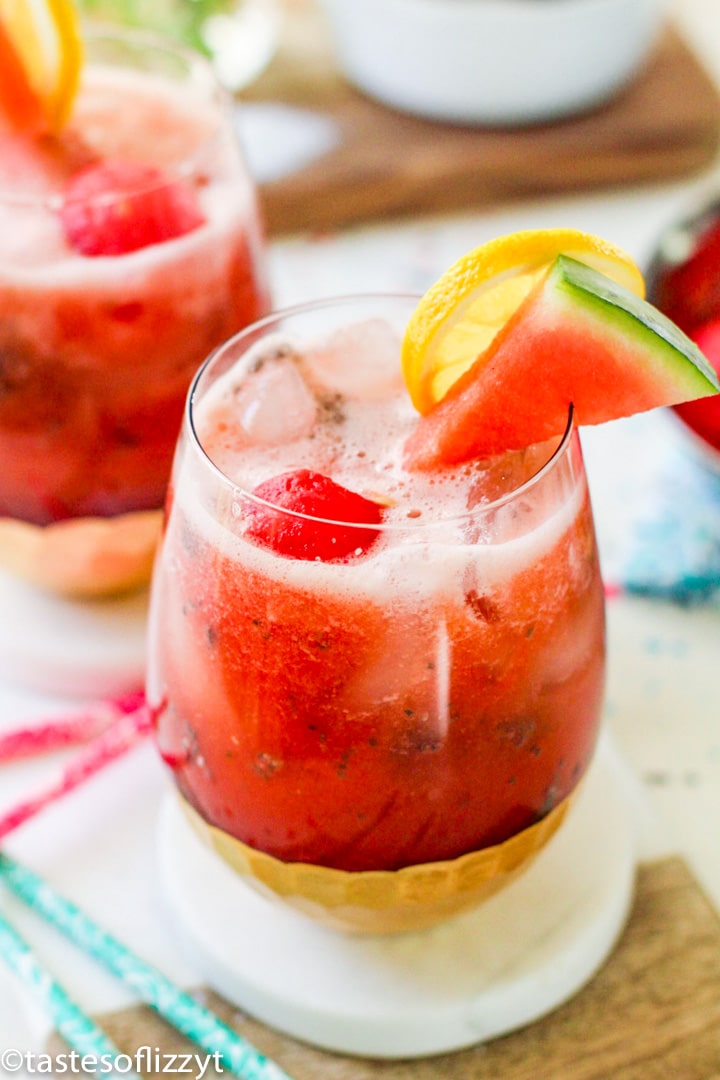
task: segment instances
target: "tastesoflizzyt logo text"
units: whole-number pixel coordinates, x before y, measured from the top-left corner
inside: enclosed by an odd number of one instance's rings
[[[93,1075],[136,1077],[150,1073],[178,1075],[191,1077],[195,1080],[203,1080],[211,1065],[216,1073],[223,1073],[221,1051],[209,1054],[163,1052],[157,1047],[142,1046],[132,1054],[82,1054],[74,1050],[55,1054],[41,1053],[10,1048],[0,1051],[0,1074]]]

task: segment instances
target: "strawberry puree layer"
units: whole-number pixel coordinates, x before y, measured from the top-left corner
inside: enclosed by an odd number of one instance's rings
[[[31,143],[0,133],[0,513],[42,524],[72,516],[112,514],[162,505],[187,385],[198,365],[217,344],[266,310],[267,298],[260,262],[261,239],[254,193],[233,140],[215,104],[196,102],[189,93],[154,76],[88,68],[71,126],[56,140]],[[66,243],[58,211],[68,179],[87,164],[115,157],[151,164],[189,185],[205,223],[181,237],[120,256],[83,257]]]

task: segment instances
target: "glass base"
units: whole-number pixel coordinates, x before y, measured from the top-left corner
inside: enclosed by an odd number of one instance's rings
[[[0,609],[5,613],[0,623],[0,680],[38,692],[71,697],[111,697],[141,687],[144,681],[145,653],[145,630],[148,597],[146,591],[109,599],[80,601],[53,595],[0,570]]]
[[[634,888],[636,848],[627,778],[611,747],[603,741],[567,821],[524,875],[478,908],[427,931],[380,937],[347,935],[318,925],[247,885],[201,842],[189,825],[174,795],[165,802],[159,826],[160,859],[165,896],[182,948],[207,984],[234,1004],[276,1029],[327,1050],[369,1057],[398,1058],[429,1056],[484,1042],[532,1022],[575,994],[592,976],[612,950],[629,914]]]

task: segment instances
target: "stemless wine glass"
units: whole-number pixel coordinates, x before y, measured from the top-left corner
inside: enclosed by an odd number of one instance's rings
[[[201,368],[188,399],[151,594],[148,697],[157,714],[157,741],[192,821],[231,865],[335,925],[387,931],[425,925],[481,898],[512,877],[557,827],[594,752],[604,683],[604,605],[590,502],[578,436],[571,422],[560,441],[427,474],[403,467],[402,443],[417,421],[400,376],[399,338],[417,299],[379,296],[328,301],[276,313],[227,342]]]
[[[111,517],[162,508],[187,387],[210,350],[268,309],[263,239],[255,190],[236,139],[228,98],[205,58],[137,31],[97,28],[85,33],[85,60],[79,92],[68,124],[58,135],[0,133],[0,516],[44,527],[67,518]]]

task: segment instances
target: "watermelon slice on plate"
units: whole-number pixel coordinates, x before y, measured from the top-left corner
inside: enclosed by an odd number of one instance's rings
[[[571,403],[577,425],[590,425],[716,393],[720,388],[715,371],[695,344],[659,311],[621,285],[579,261],[561,254],[481,355],[427,414],[421,417],[405,448],[405,464],[412,469],[431,469],[521,448],[563,434]]]

